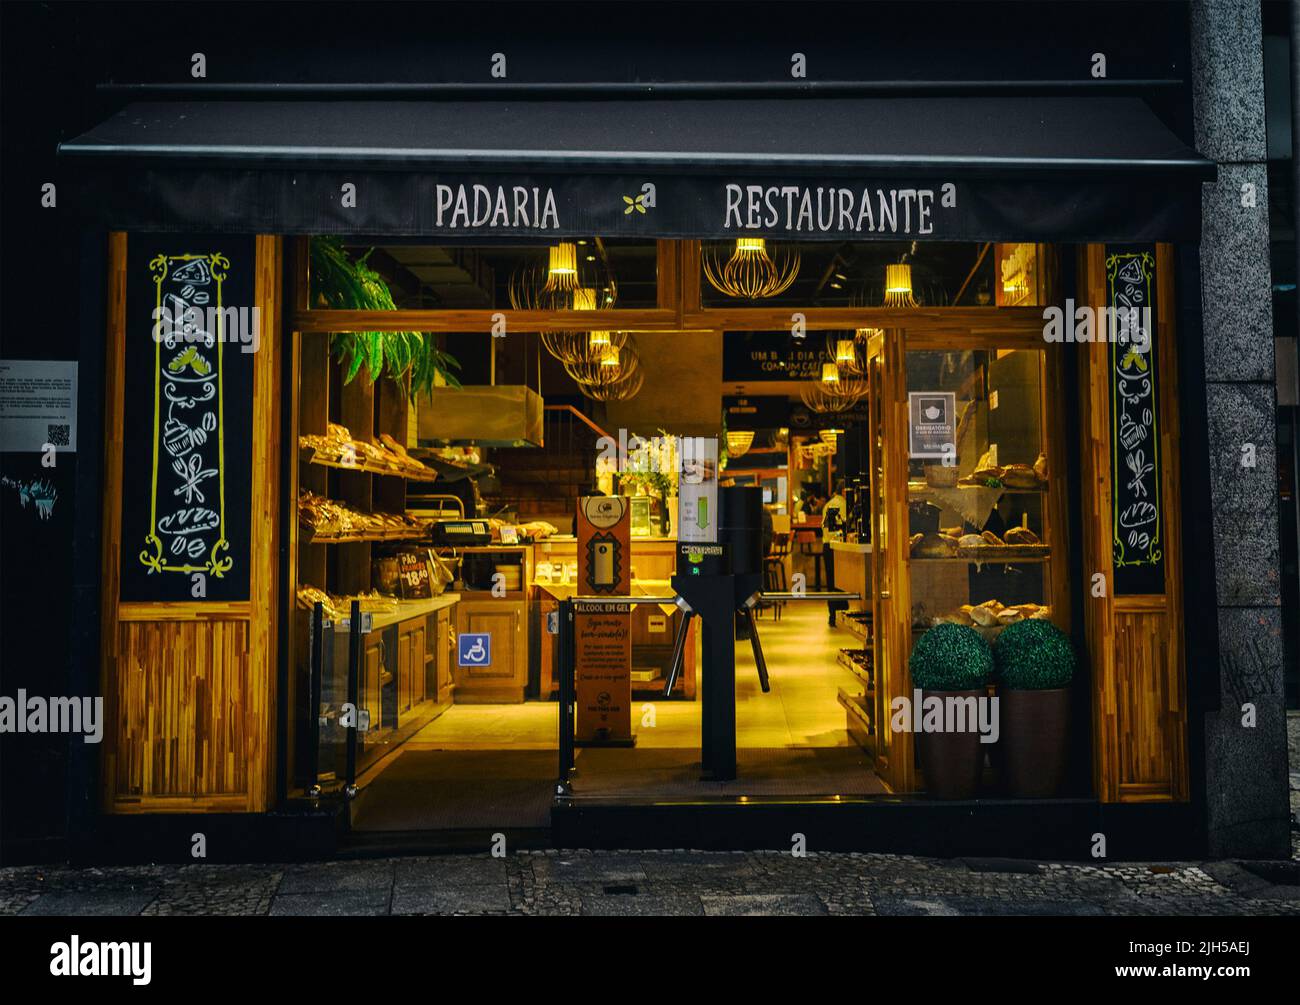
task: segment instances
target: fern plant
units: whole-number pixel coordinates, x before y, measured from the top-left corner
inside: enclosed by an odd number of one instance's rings
[[[461,387],[452,369],[459,369],[459,361],[439,348],[432,334],[419,332],[352,332],[331,335],[331,350],[343,366],[345,383],[351,382],[364,367],[372,383],[383,374],[400,383],[409,373],[408,392],[411,399],[433,387],[438,376],[450,387]],[[311,239],[311,290],[313,302],[323,308],[347,310],[395,310],[396,306],[387,285],[380,274],[366,264],[370,251],[357,261],[349,257],[340,238],[322,236]]]

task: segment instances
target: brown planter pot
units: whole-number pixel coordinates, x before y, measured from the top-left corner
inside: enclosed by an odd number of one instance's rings
[[[921,732],[916,737],[921,767],[924,772],[928,795],[937,799],[953,800],[972,799],[978,794],[983,764],[984,745],[980,743],[980,735],[977,730],[963,733]],[[965,699],[987,697],[987,690],[982,688],[962,691],[922,691],[922,701],[934,696],[942,700],[952,697]]]
[[[1064,784],[1069,750],[1070,689],[1023,690],[1000,688],[998,692],[1000,729],[998,761],[1003,789],[1010,795],[1023,798],[1044,798],[1056,795]]]

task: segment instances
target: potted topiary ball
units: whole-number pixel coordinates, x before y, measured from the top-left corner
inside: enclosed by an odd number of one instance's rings
[[[994,644],[995,675],[999,700],[1000,732],[998,762],[1003,788],[1012,796],[1042,799],[1056,794],[1064,783],[1068,756],[1070,713],[1070,684],[1077,664],[1071,640],[1049,620],[1031,619],[1012,624],[1002,631]]]
[[[921,765],[929,795],[942,799],[971,799],[977,794],[983,765],[983,751],[978,727],[977,701],[987,697],[987,685],[993,669],[993,660],[989,645],[981,635],[969,627],[950,623],[942,623],[926,631],[914,644],[909,661],[911,684],[921,692],[923,727],[916,739]],[[926,721],[925,713],[932,697],[939,699],[945,711],[961,706],[965,726],[960,732],[950,727],[960,724],[946,714],[941,729],[935,730]]]

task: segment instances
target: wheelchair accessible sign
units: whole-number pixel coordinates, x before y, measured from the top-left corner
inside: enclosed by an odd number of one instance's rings
[[[483,667],[491,665],[491,636],[487,633],[465,633],[458,635],[458,659],[460,667]]]

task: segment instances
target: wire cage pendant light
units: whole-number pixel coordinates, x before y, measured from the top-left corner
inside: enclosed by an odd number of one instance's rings
[[[722,257],[728,253],[727,245],[706,245],[701,252],[702,264],[705,277],[714,288],[728,297],[756,300],[775,297],[788,289],[798,276],[801,257],[798,249],[769,247],[764,238],[738,238],[725,261]]]
[[[737,458],[746,454],[752,446],[756,433],[752,430],[728,430],[726,436],[728,455],[733,458]]]
[[[802,381],[799,388],[801,400],[807,408],[820,414],[835,414],[850,411],[867,395],[868,386],[864,379],[841,371],[834,362],[823,363],[822,379]],[[829,379],[833,373],[835,379]]]
[[[618,296],[617,282],[602,253],[582,257],[574,242],[560,242],[548,248],[545,262],[535,257],[515,269],[508,282],[509,299],[513,309],[533,311],[596,311],[612,307]],[[627,338],[625,333],[598,329],[594,330],[555,330],[542,333],[542,344],[550,354],[565,365],[586,363],[609,345],[622,346]]]
[[[885,291],[885,306],[894,307],[914,307],[918,306],[913,296],[912,275],[911,265],[906,263],[887,264],[886,270]]]
[[[613,384],[628,377],[639,369],[639,357],[632,340],[628,339],[622,346],[611,345],[596,353],[590,354],[578,361],[564,364],[565,371],[581,386],[597,386]]]
[[[611,382],[600,384],[586,384],[579,382],[578,386],[581,394],[590,399],[603,402],[628,400],[638,394],[644,383],[645,371],[638,367],[627,376]]]

